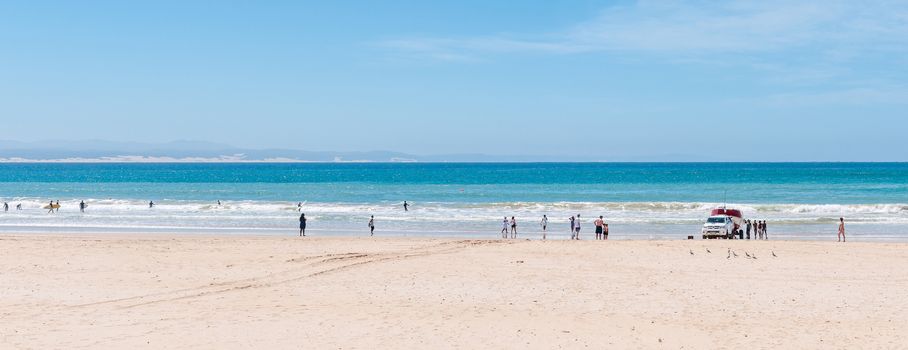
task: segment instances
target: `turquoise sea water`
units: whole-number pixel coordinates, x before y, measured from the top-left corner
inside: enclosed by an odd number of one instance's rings
[[[723,203],[743,209],[747,217],[769,221],[773,237],[822,238],[834,231],[836,218],[844,216],[857,239],[900,239],[908,234],[908,163],[442,163],[180,164],[86,164],[20,163],[0,165],[0,200],[10,203],[11,209],[0,217],[0,232],[39,231],[127,231],[248,232],[249,228],[265,234],[292,234],[298,217],[297,202],[302,202],[314,234],[361,234],[369,215],[375,215],[380,233],[395,235],[495,236],[503,216],[517,216],[521,228],[533,238],[540,229],[536,223],[543,214],[548,215],[556,236],[567,231],[566,217],[578,214],[590,219],[601,214],[609,221],[615,238],[676,238],[695,233],[710,209]],[[52,215],[39,208],[51,200],[60,200],[64,209]],[[81,199],[90,204],[86,213],[79,213],[77,204]],[[404,213],[401,204],[405,200],[412,204],[412,210]],[[151,210],[146,205],[151,199],[159,205]],[[25,210],[13,209],[20,202]]]

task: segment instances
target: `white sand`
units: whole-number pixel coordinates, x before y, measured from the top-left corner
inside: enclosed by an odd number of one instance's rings
[[[908,244],[753,241],[463,241],[444,239],[316,238],[90,235],[0,235],[0,348],[46,349],[211,348],[342,348],[346,349],[399,348],[672,348],[904,348],[908,342]],[[727,246],[741,256],[726,260]],[[758,260],[744,258],[745,251],[757,254]]]

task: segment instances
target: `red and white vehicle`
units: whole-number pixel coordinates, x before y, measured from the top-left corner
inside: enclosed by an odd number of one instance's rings
[[[736,209],[728,209],[724,207],[712,210],[709,217],[703,227],[701,231],[703,239],[723,238],[730,239],[737,235],[739,239],[743,239],[743,227],[744,225],[743,212]]]

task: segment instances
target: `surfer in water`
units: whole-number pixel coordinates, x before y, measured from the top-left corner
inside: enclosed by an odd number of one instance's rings
[[[155,204],[154,205],[153,201],[150,201],[149,204],[149,208],[153,208]]]
[[[80,201],[79,206],[80,212],[84,213],[85,212],[86,204],[85,205],[84,201]]]
[[[18,210],[22,210],[22,206],[20,202],[18,205],[17,203],[16,209]]]
[[[403,207],[406,213],[407,210],[408,212],[409,203],[408,205],[407,201],[404,201],[403,206]]]
[[[50,201],[47,207],[49,209],[48,213],[52,213],[54,212],[54,208],[53,201]]]
[[[302,213],[299,219],[300,225],[299,223],[300,233],[300,237],[304,237],[305,236],[306,222],[307,220],[304,213]]]
[[[297,209],[298,207],[298,212],[301,212],[302,204],[302,202],[298,202]]]
[[[9,206],[7,202],[4,202],[3,205],[4,212],[7,212],[9,208]]]

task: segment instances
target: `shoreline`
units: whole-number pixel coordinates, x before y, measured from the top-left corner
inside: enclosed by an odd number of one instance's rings
[[[158,229],[143,231],[130,231],[114,228],[108,231],[88,229],[84,230],[49,230],[45,227],[37,227],[32,230],[0,230],[0,238],[5,237],[114,237],[125,238],[158,237],[190,238],[194,237],[223,238],[233,238],[316,239],[389,239],[412,240],[471,240],[494,241],[570,241],[570,233],[566,231],[548,231],[546,240],[542,240],[542,232],[521,233],[517,239],[502,239],[499,232],[474,232],[442,231],[453,234],[420,233],[412,231],[403,232],[397,231],[376,231],[374,236],[370,236],[368,232],[359,231],[307,229],[307,237],[300,237],[297,230],[289,229],[235,229],[218,232],[222,228],[199,230],[182,230]],[[837,238],[835,234],[810,236],[776,233],[769,240],[749,239],[702,239],[699,234],[693,234],[694,239],[687,239],[687,235],[678,233],[677,237],[656,236],[650,237],[638,234],[625,235],[612,233],[606,241],[667,242],[687,241],[694,242],[706,241],[749,242],[805,242],[809,243],[838,242],[831,240]],[[847,243],[908,243],[908,235],[894,235],[876,236],[864,234],[848,233]],[[583,232],[580,241],[596,241],[594,232]],[[261,234],[255,231],[268,231]]]

